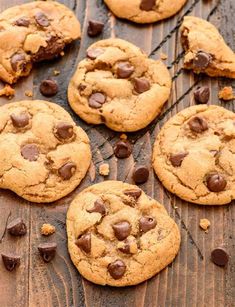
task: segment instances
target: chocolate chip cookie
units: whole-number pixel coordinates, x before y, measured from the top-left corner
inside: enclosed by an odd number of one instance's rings
[[[134,285],[146,280],[153,276],[172,262],[178,252],[180,243],[180,236],[178,228],[174,221],[169,217],[164,207],[154,200],[149,197],[140,189],[136,186],[118,181],[106,181],[87,188],[76,197],[71,204],[67,214],[68,249],[73,262],[76,267],[85,278],[93,282],[101,285],[122,286]]]
[[[104,0],[104,1],[110,9],[116,16],[133,21],[137,23],[150,23],[162,20],[174,15],[183,7],[187,0],[177,0],[173,1],[169,0],[128,0],[130,1],[122,0],[117,1],[115,0]]]
[[[74,15],[72,11],[63,5],[56,2],[35,1],[30,3],[12,7],[4,11],[0,15],[0,79],[8,83],[15,83],[20,77],[29,75],[34,62],[51,59],[59,55],[67,44],[80,37],[80,24]]]
[[[97,42],[89,47],[87,51],[87,58],[81,61],[78,65],[77,70],[69,85],[68,94],[69,103],[74,111],[85,121],[92,124],[104,124],[110,128],[117,131],[136,131],[147,126],[160,112],[163,105],[167,100],[170,94],[171,82],[170,76],[168,71],[164,64],[160,61],[149,59],[139,48],[128,42],[120,39],[108,39]]]
[[[231,78],[235,78],[235,55],[233,51],[227,46],[223,38],[215,27],[215,26],[205,20],[196,17],[190,16],[186,16],[180,29],[181,33],[181,39],[182,45],[185,51],[184,68],[188,69],[192,69],[196,73],[204,73],[212,77],[217,77],[219,76]]]
[[[91,159],[91,155],[88,137],[80,127],[76,126],[69,114],[64,109],[57,105],[49,102],[35,100],[37,101],[24,101],[3,105],[0,109],[0,188],[11,190],[27,200],[35,202],[51,202],[61,198],[68,194],[76,188],[85,175],[89,166]]]
[[[199,204],[210,205],[221,205],[229,203],[235,198],[235,114],[221,107],[213,105],[209,106],[205,105],[196,105],[188,108],[175,115],[164,126],[157,137],[154,147],[153,156],[153,165],[156,173],[163,184],[167,189],[181,198],[187,201]]]

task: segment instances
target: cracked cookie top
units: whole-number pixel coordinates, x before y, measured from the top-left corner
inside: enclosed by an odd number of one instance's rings
[[[235,55],[233,51],[226,44],[223,38],[218,31],[214,25],[205,20],[192,16],[185,16],[184,20],[180,29],[181,33],[181,39],[182,45],[186,53],[184,61],[184,67],[187,69],[192,69],[196,73],[205,73],[212,77],[220,76],[225,77],[231,78],[235,78]]]
[[[231,202],[235,197],[235,114],[221,107],[213,105],[209,106],[205,105],[199,105],[190,107],[180,112],[170,119],[163,127],[158,135],[154,146],[153,157],[153,165],[156,173],[163,184],[167,189],[184,200],[199,204],[210,205],[222,205]]]
[[[63,50],[65,45],[80,37],[80,24],[70,9],[56,2],[34,1],[34,2],[9,8],[0,14],[0,79],[11,84],[16,82],[20,77],[29,75],[33,62],[52,59],[60,54]]]
[[[169,0],[121,0],[118,1],[114,0],[104,0],[104,1],[110,9],[116,16],[133,21],[137,23],[149,23],[156,22],[174,15],[183,7],[187,0],[177,0],[173,1]]]
[[[134,285],[150,278],[172,262],[178,252],[180,243],[180,236],[178,228],[174,221],[169,217],[164,207],[154,200],[149,197],[140,189],[136,186],[118,181],[106,181],[89,187],[83,191],[75,198],[71,204],[67,214],[67,223],[68,247],[71,258],[74,264],[82,275],[87,279],[95,283],[103,285],[120,286]]]
[[[85,175],[89,166],[91,159],[91,155],[88,137],[80,127],[76,126],[69,114],[62,108],[55,104],[44,101],[24,101],[8,104],[0,107],[0,188],[11,190],[27,200],[35,202],[51,202],[61,198],[69,193],[77,187]]]
[[[88,123],[97,124],[103,123],[113,130],[120,131],[135,131],[145,127],[160,113],[161,108],[170,95],[171,81],[168,70],[162,62],[150,59],[139,48],[128,42],[120,39],[106,39],[98,42],[90,46],[87,51],[87,58],[81,61],[78,65],[77,70],[69,85],[68,94],[69,102],[74,111],[83,119]]]

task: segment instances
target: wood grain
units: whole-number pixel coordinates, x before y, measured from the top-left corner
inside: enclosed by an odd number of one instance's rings
[[[8,191],[0,191],[0,252],[14,251],[22,256],[21,267],[15,272],[9,274],[0,263],[0,306],[7,307],[45,306],[78,307],[134,306],[139,307],[174,307],[189,306],[230,307],[235,306],[235,229],[234,225],[235,213],[235,204],[219,207],[209,207],[193,205],[179,199],[165,191],[151,169],[149,181],[141,186],[148,194],[164,204],[169,213],[180,227],[182,239],[181,249],[175,261],[154,278],[137,286],[118,289],[98,286],[82,279],[72,264],[67,251],[65,222],[67,209],[74,196],[80,191],[91,184],[104,180],[98,173],[98,167],[104,161],[109,163],[111,171],[107,179],[117,179],[132,183],[131,175],[134,164],[151,164],[152,146],[156,135],[167,120],[182,109],[194,104],[192,92],[196,85],[207,84],[211,89],[210,104],[220,104],[234,112],[234,101],[223,103],[217,97],[218,90],[227,84],[235,87],[235,83],[227,79],[211,79],[205,76],[195,76],[190,72],[183,72],[182,67],[183,54],[179,40],[178,29],[184,15],[190,14],[208,19],[218,27],[229,45],[235,50],[235,0],[227,0],[220,3],[216,0],[207,1],[197,0],[189,0],[185,6],[176,16],[153,25],[136,25],[130,22],[116,19],[108,10],[101,0],[59,0],[74,11],[82,25],[82,40],[69,46],[64,57],[55,61],[38,64],[29,77],[22,80],[15,86],[16,94],[12,102],[27,98],[24,94],[25,90],[33,90],[34,98],[43,99],[38,89],[41,80],[48,77],[53,77],[58,81],[60,92],[50,100],[59,104],[69,111],[78,124],[87,132],[91,141],[93,156],[93,162],[87,175],[78,189],[63,199],[50,205],[35,205],[25,201]],[[102,126],[94,127],[83,122],[72,112],[67,103],[67,86],[79,60],[84,57],[87,47],[97,40],[109,37],[119,37],[130,41],[146,51],[153,58],[158,58],[161,52],[168,54],[166,61],[173,79],[173,85],[171,97],[164,107],[161,115],[145,129],[136,133],[127,135],[134,145],[132,156],[125,160],[117,160],[113,154],[112,146],[120,135]],[[16,240],[4,233],[6,222],[18,216],[22,216],[28,227],[28,235]],[[54,261],[49,264],[44,264],[37,253],[37,245],[45,240],[56,241],[58,245],[58,252]],[[214,246],[225,244],[231,257],[228,267],[224,269],[213,265],[210,260],[210,253]],[[98,19],[106,23],[103,33],[100,37],[91,39],[86,34],[88,19]],[[57,232],[48,239],[42,238],[40,228],[45,221],[56,226]],[[199,229],[199,220],[205,217],[212,221],[210,230],[207,235]],[[14,5],[29,2],[22,0],[0,0],[0,11]],[[56,77],[52,76],[55,68],[62,73]],[[0,104],[9,103],[9,100],[1,97]]]

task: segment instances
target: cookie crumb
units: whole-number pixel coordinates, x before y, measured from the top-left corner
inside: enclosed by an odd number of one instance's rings
[[[60,70],[54,70],[53,72],[54,76],[58,76],[60,74]]]
[[[207,233],[208,233],[208,228],[209,228],[211,224],[209,220],[207,219],[200,219],[200,223],[199,224],[202,229]]]
[[[0,96],[5,96],[9,98],[10,100],[15,94],[15,90],[9,85],[5,85],[3,89],[0,90]]]
[[[55,233],[55,226],[54,226],[50,224],[46,223],[42,225],[41,228],[41,234],[45,236],[48,236],[54,233]]]
[[[29,90],[26,90],[25,92],[25,96],[29,97],[33,97],[33,92]]]
[[[166,54],[161,52],[160,55],[161,60],[166,60],[168,57]]]
[[[63,50],[61,53],[60,51],[60,55],[63,57],[65,54]]]
[[[127,135],[125,134],[121,134],[120,137],[120,139],[125,140],[127,140]]]
[[[235,95],[233,93],[233,88],[230,86],[226,87],[225,87],[220,90],[218,94],[219,99],[221,99],[227,101],[235,99]]]
[[[103,176],[108,176],[109,174],[110,169],[109,168],[109,164],[105,163],[99,166],[99,174]]]

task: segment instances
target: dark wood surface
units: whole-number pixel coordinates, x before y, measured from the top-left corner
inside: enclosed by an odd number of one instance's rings
[[[61,70],[61,74],[55,78],[59,84],[60,92],[50,100],[58,103],[71,113],[76,122],[82,126],[90,137],[93,155],[93,162],[87,175],[80,186],[74,193],[55,203],[48,205],[38,205],[27,202],[9,191],[0,190],[0,248],[0,252],[17,251],[22,257],[21,265],[16,272],[8,273],[0,261],[0,307],[46,306],[75,307],[79,306],[98,307],[108,306],[117,307],[131,306],[135,307],[176,307],[187,306],[230,307],[235,306],[235,204],[216,207],[197,206],[181,200],[165,191],[151,169],[150,180],[141,186],[148,194],[164,204],[169,213],[175,220],[180,228],[182,239],[181,249],[175,261],[154,278],[135,287],[116,288],[97,286],[81,278],[72,263],[67,252],[65,223],[66,211],[71,200],[78,192],[91,184],[104,180],[98,173],[98,166],[104,161],[110,164],[111,171],[108,179],[115,179],[131,182],[131,172],[135,163],[143,163],[151,165],[152,146],[156,135],[164,123],[173,115],[194,103],[192,91],[197,84],[208,84],[212,90],[210,104],[218,104],[234,111],[234,101],[223,103],[217,97],[218,89],[226,85],[235,85],[231,80],[195,76],[191,73],[182,71],[182,49],[179,41],[178,28],[184,15],[192,14],[209,20],[218,27],[229,45],[235,51],[235,0],[225,0],[220,3],[216,0],[189,0],[184,8],[175,17],[153,25],[136,25],[129,22],[116,19],[108,10],[101,0],[59,0],[74,11],[83,26],[83,35],[81,41],[73,44],[67,48],[65,56],[61,59],[37,65],[30,76],[22,80],[15,86],[16,95],[12,101],[28,99],[24,94],[25,90],[33,90],[34,98],[43,98],[38,89],[41,80],[53,75],[53,69]],[[85,124],[72,112],[67,103],[66,94],[68,82],[79,60],[83,58],[87,47],[98,39],[116,37],[125,39],[139,46],[154,58],[158,58],[161,52],[167,53],[168,58],[165,62],[169,67],[173,80],[172,94],[158,118],[144,130],[127,135],[134,143],[133,155],[129,159],[117,161],[113,154],[112,145],[121,135],[101,126],[96,127]],[[38,256],[37,247],[39,243],[46,240],[56,241],[58,245],[58,252],[54,261],[45,265]],[[20,216],[23,218],[28,227],[28,234],[22,238],[13,238],[4,232],[7,221]],[[213,247],[224,244],[230,255],[230,261],[227,268],[216,267],[210,260],[210,253]],[[106,22],[103,34],[95,39],[89,38],[86,33],[88,19],[97,19]],[[46,221],[56,226],[56,233],[48,239],[43,238],[40,234],[40,227]],[[13,5],[31,2],[23,0],[0,0],[0,12]],[[212,222],[208,235],[199,229],[199,219],[207,217]],[[0,104],[10,103],[8,99],[0,98]]]

